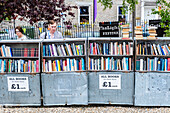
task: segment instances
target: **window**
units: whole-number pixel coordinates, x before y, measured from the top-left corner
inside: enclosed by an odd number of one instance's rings
[[[80,24],[89,24],[90,19],[89,14],[90,14],[89,11],[89,6],[80,6],[79,11],[80,9],[80,16],[79,18],[80,22],[79,20]]]
[[[122,14],[122,10],[123,6],[118,6],[118,21],[121,22],[127,22],[128,20],[128,13],[124,15]]]

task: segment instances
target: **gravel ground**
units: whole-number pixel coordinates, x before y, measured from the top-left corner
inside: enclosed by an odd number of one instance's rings
[[[15,107],[9,108],[5,108],[1,107],[0,109],[0,113],[170,113],[170,108],[166,107],[130,107],[114,106],[85,106],[80,106],[78,107],[19,107],[13,108]]]

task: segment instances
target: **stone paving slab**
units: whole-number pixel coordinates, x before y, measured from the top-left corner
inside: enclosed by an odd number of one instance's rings
[[[170,108],[166,107],[128,107],[112,106],[87,106],[71,107],[67,107],[63,106],[65,107],[11,107],[6,108],[0,107],[0,113],[170,113]]]

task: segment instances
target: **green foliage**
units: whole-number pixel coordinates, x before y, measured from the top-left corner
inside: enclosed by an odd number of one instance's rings
[[[103,11],[104,10],[107,8],[112,8],[112,3],[113,5],[112,0],[99,0],[98,3],[101,3],[104,7]]]
[[[165,31],[163,32],[165,32],[167,37],[170,37],[170,1],[169,3],[164,0],[159,0],[157,1],[157,5],[156,9],[152,9],[152,14],[158,14],[161,18],[162,21],[160,25],[161,25],[162,28],[165,28]],[[156,10],[157,9],[159,10]]]
[[[135,9],[135,5],[138,4],[138,0],[123,0],[122,6],[123,4],[122,13],[124,16],[126,14],[128,10],[131,12]],[[103,11],[104,10],[107,8],[112,8],[113,2],[112,4],[112,0],[99,0],[98,3],[101,3],[104,7]],[[129,6],[129,9],[126,7]]]

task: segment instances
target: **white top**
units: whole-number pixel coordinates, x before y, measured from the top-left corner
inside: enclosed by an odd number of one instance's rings
[[[24,34],[20,39],[18,36],[17,40],[27,40],[27,38]]]

